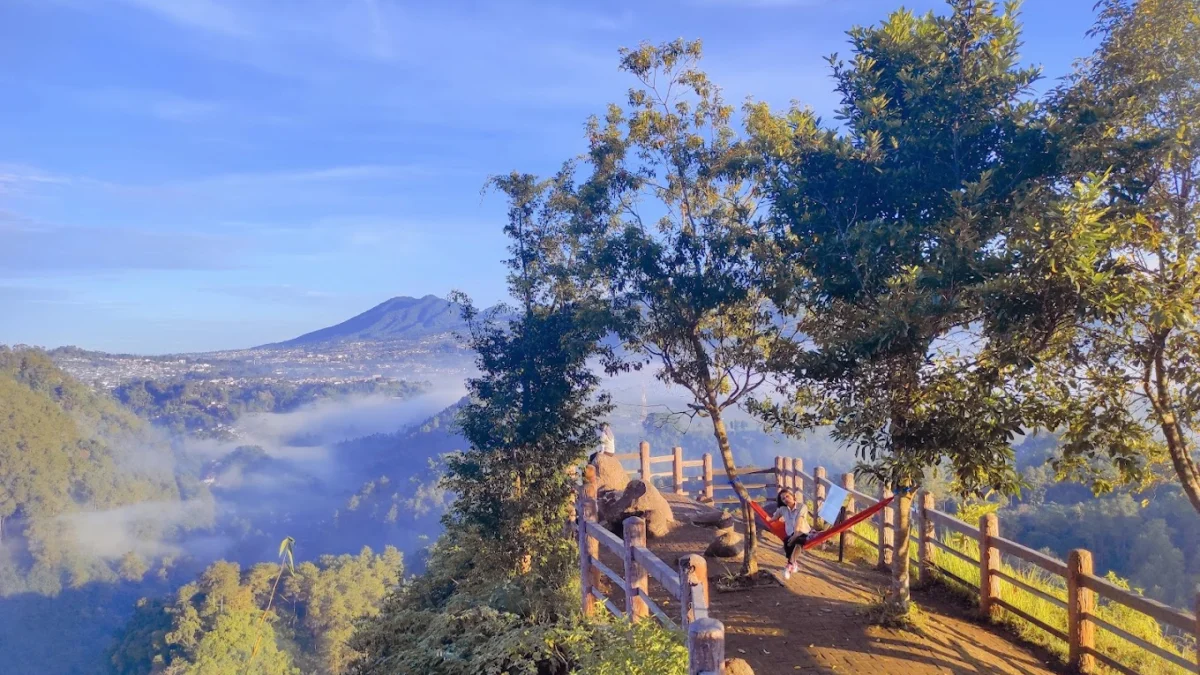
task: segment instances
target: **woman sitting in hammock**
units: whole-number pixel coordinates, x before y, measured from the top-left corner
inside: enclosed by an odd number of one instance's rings
[[[784,572],[784,578],[789,579],[792,572],[797,571],[796,555],[808,538],[811,531],[807,507],[804,502],[798,501],[794,493],[788,487],[779,491],[777,498],[777,508],[774,515],[769,522],[774,523],[782,522],[785,528],[784,550],[787,562]]]

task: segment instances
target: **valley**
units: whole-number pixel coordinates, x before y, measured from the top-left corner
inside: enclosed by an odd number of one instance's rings
[[[376,565],[364,546],[383,555],[380,580],[399,574],[399,559],[411,573],[421,570],[421,550],[436,535],[447,496],[437,486],[439,457],[461,447],[451,421],[472,363],[450,332],[362,342],[329,341],[215,353],[160,356],[116,355],[65,347],[47,351],[18,347],[0,352],[0,400],[17,415],[0,431],[0,549],[0,660],[10,673],[104,673],[113,664],[107,655],[141,598],[167,597],[220,561],[246,568],[274,560],[279,539],[295,537],[297,559],[330,566],[322,556],[357,555],[361,565]],[[69,626],[75,639],[68,650],[45,638],[58,626]],[[127,649],[120,658],[135,672]],[[64,468],[47,473],[41,465]]]
[[[399,326],[406,337],[347,335],[232,351],[160,356],[117,355],[64,347],[44,352],[20,346],[0,352],[0,399],[19,412],[0,435],[0,483],[10,497],[0,502],[0,659],[12,673],[149,673],[150,660],[175,658],[161,636],[179,628],[179,613],[198,612],[205,627],[196,640],[250,616],[215,612],[183,593],[220,593],[262,606],[262,579],[273,568],[280,539],[294,537],[296,559],[306,572],[287,591],[295,606],[276,629],[279,648],[317,673],[345,663],[346,653],[330,645],[302,608],[308,603],[335,602],[334,592],[317,579],[362,576],[372,588],[352,612],[376,612],[389,585],[423,569],[453,495],[440,484],[445,456],[467,447],[454,422],[475,363],[452,332],[411,334],[411,321],[389,321],[374,308],[373,321]],[[1165,488],[1139,508],[1130,490],[1095,499],[1084,486],[1058,483],[1049,467],[1058,439],[1041,434],[1016,445],[1017,466],[1029,488],[1019,499],[957,506],[963,510],[1002,509],[1017,535],[1060,557],[1072,545],[1107,551],[1098,563],[1166,602],[1185,603],[1189,596],[1200,538],[1178,489]],[[657,451],[679,445],[688,460],[717,450],[710,430],[687,414],[684,394],[635,371],[604,380],[614,406],[609,418],[620,448],[631,450],[644,439]],[[822,430],[797,439],[767,432],[749,416],[736,411],[729,417],[728,434],[742,465],[767,465],[775,455],[802,456],[836,474],[855,469],[855,458]],[[35,441],[48,462],[56,471],[42,473],[28,452]],[[63,627],[76,638],[68,648],[44,637]],[[925,483],[945,495],[950,487],[936,471]],[[1079,524],[1122,521],[1118,532]],[[398,298],[379,306],[403,306]]]

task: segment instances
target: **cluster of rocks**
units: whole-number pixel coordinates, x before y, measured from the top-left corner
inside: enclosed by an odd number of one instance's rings
[[[611,451],[597,453],[590,461],[595,469],[598,519],[604,526],[621,536],[624,519],[637,515],[646,521],[647,537],[656,538],[666,536],[677,523],[671,505],[652,483],[636,478],[632,479]],[[733,558],[742,555],[743,536],[735,531],[733,516],[727,512],[714,510],[697,518],[694,524],[715,527],[716,535],[704,555],[722,558]],[[735,658],[725,660],[726,675],[753,675],[753,671],[747,662],[742,659]],[[702,491],[697,500],[711,505],[711,500],[704,500]]]
[[[652,483],[638,479],[631,480],[621,463],[612,454],[601,452],[595,456],[592,462],[596,472],[598,520],[610,530],[620,535],[622,531],[622,524],[625,519],[633,516],[642,517],[646,521],[647,536],[654,538],[666,536],[676,524],[674,514],[669,502]]]

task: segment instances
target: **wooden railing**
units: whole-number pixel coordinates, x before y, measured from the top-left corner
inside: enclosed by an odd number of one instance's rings
[[[1000,536],[997,515],[984,515],[977,527],[936,508],[934,494],[921,491],[909,540],[917,545],[915,562],[923,584],[945,578],[978,592],[980,613],[992,620],[1003,610],[1066,643],[1069,665],[1079,673],[1095,673],[1099,662],[1116,671],[1132,675],[1139,672],[1095,647],[1097,628],[1188,672],[1200,673],[1200,626],[1197,615],[1174,608],[1120,587],[1095,574],[1091,552],[1081,549],[1071,550],[1066,562]],[[637,621],[652,614],[667,627],[687,626],[690,674],[723,672],[724,632],[722,624],[708,616],[708,588],[705,558],[694,555],[682,558],[677,572],[645,548],[645,524],[638,517],[626,520],[624,542],[595,522],[595,485],[579,504],[578,534],[581,557],[582,602],[585,613],[593,614],[597,601],[615,615]],[[671,455],[651,456],[649,444],[642,442],[637,453],[617,454],[618,460],[638,460],[642,480],[671,476],[675,492],[682,494],[687,480],[703,480],[704,493],[711,499],[716,490],[732,490],[731,485],[714,486],[711,456],[705,453],[702,460],[683,462],[681,448],[675,447]],[[800,458],[776,457],[773,468],[740,468],[739,476],[772,474],[775,478],[760,484],[744,483],[749,490],[789,488],[821,509],[831,482],[824,467],[816,466],[809,475]],[[1145,615],[1180,635],[1196,640],[1194,660],[1152,643],[1097,614],[1098,598]],[[876,548],[880,567],[891,567],[896,553],[894,508],[883,509],[868,527],[875,528],[874,539],[852,529],[844,535]],[[1065,632],[1002,598],[1001,584],[1047,603],[1066,615]],[[1045,572],[1065,590],[1064,598],[1033,585],[1001,566],[1002,554]],[[873,495],[857,490],[853,474],[842,474],[839,484],[850,494],[845,513],[854,513],[892,495],[886,488]],[[676,624],[652,599],[647,588],[649,577],[659,582],[668,596],[679,599],[681,624]],[[943,556],[952,557],[979,569],[979,584],[963,578],[938,561]],[[625,596],[623,609],[596,589],[601,575],[607,576]],[[954,533],[976,543],[979,551],[978,559],[952,546],[939,533]],[[600,560],[600,545],[623,561],[623,574],[618,574]],[[684,468],[702,466],[702,476],[683,477]],[[672,472],[653,472],[653,464],[672,462]],[[738,502],[734,497],[715,500],[717,504]]]
[[[635,453],[624,453],[614,454],[615,458],[621,461],[638,460],[637,474],[644,482],[651,482],[658,478],[671,477],[671,487],[676,494],[684,494],[688,482],[700,482],[707,499],[713,499],[714,490],[723,488],[714,486],[712,458],[709,453],[705,453],[700,460],[684,461],[682,447],[673,447],[671,455],[651,456],[650,451],[650,444],[644,441],[639,444],[639,451]],[[653,472],[653,464],[672,463],[671,471]],[[685,476],[685,469],[700,468],[700,475]]]
[[[939,574],[978,592],[980,612],[991,620],[1003,609],[1066,643],[1069,665],[1080,673],[1095,673],[1097,661],[1123,674],[1138,675],[1138,671],[1096,648],[1095,634],[1097,627],[1188,672],[1200,673],[1200,639],[1193,660],[1165,649],[1097,616],[1097,596],[1142,614],[1195,640],[1200,633],[1196,614],[1182,611],[1122,588],[1095,574],[1091,552],[1083,549],[1071,550],[1067,562],[999,536],[999,520],[995,514],[984,515],[977,527],[935,508],[935,495],[921,491],[910,540],[917,545],[917,563],[921,582],[932,582]],[[776,484],[803,492],[807,484],[819,509],[830,482],[823,467],[815,467],[812,475],[805,473],[800,459],[776,458]],[[1066,613],[1066,632],[1003,600],[1000,583],[1033,596]],[[878,549],[879,566],[891,566],[895,551],[893,509],[888,507],[875,519],[876,541],[851,530],[846,534]],[[1065,600],[1005,571],[1001,564],[1001,554],[1011,556],[1060,580],[1066,591]],[[892,495],[886,489],[873,496],[855,489],[853,473],[842,475],[842,486],[849,494],[848,513]],[[980,569],[980,583],[976,585],[938,564],[940,555],[952,556]],[[939,534],[939,529],[976,541],[980,553],[977,559],[949,545]]]
[[[724,628],[721,622],[709,616],[709,587],[706,559],[698,554],[681,557],[677,571],[647,549],[645,521],[639,517],[630,517],[623,521],[623,540],[597,522],[596,486],[586,471],[578,503],[577,533],[580,556],[581,603],[584,615],[594,615],[598,604],[615,616],[635,623],[653,616],[664,626],[676,630],[687,630],[688,675],[724,675]],[[649,591],[651,578],[662,588],[658,597],[676,599],[678,606],[677,623]],[[607,577],[624,597],[621,604],[601,592],[601,577]],[[621,560],[622,570],[620,574],[602,560],[601,548],[611,554],[611,559]]]

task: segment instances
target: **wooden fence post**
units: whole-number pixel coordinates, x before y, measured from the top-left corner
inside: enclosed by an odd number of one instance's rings
[[[1094,639],[1095,625],[1086,617],[1095,611],[1095,592],[1084,587],[1084,577],[1092,575],[1094,570],[1092,555],[1089,551],[1082,549],[1074,549],[1069,552],[1067,570],[1068,602],[1068,631],[1069,665],[1081,674],[1093,673],[1095,669],[1095,658],[1085,650],[1094,649]]]
[[[707,500],[712,501],[714,497],[713,472],[712,458],[710,453],[704,453],[702,457],[702,463],[704,491]]]
[[[1198,672],[1200,672],[1200,592],[1198,592],[1194,603],[1193,610],[1197,617],[1197,623],[1195,627],[1197,638],[1198,636],[1196,647],[1196,657],[1198,665]]]
[[[849,494],[845,504],[842,508],[839,517],[839,521],[843,521],[847,518],[851,517],[856,511],[856,500],[853,494]],[[845,544],[850,533],[850,530],[843,530],[839,536],[839,562],[843,562],[844,558]],[[842,485],[848,492],[855,489],[855,481],[853,473],[844,473],[842,476]]]
[[[814,469],[813,477],[814,479],[814,520],[818,518],[817,513],[819,513],[826,497],[826,487],[822,482],[826,477],[826,471],[824,467],[819,466]]]
[[[639,445],[640,475],[641,480],[648,483],[651,481],[650,446],[647,441],[642,441]]]
[[[683,459],[683,448],[676,445],[673,449],[673,474],[674,492],[680,495],[684,494]]]
[[[623,520],[624,546],[624,561],[626,596],[626,613],[632,623],[649,616],[649,608],[641,596],[648,593],[648,573],[634,558],[634,547],[646,547],[646,524],[642,518],[634,516]]]
[[[803,470],[803,460],[800,458],[794,458],[792,470],[793,488],[795,491],[797,499],[799,500],[803,498],[804,481],[802,476],[800,475]]]
[[[697,619],[706,617],[708,608],[708,583],[707,560],[702,556],[693,554],[680,557],[679,567],[681,622],[680,626],[685,628]]]
[[[725,675],[725,633],[723,625],[720,621],[710,618],[704,618],[691,623],[687,629],[688,635],[688,675],[699,675],[703,673],[711,673],[717,675]]]
[[[784,458],[781,456],[776,456],[774,462],[775,474],[775,483],[777,492],[787,487],[786,482],[786,474]]]
[[[881,569],[887,570],[891,568],[893,562],[895,546],[894,537],[895,532],[894,523],[894,510],[890,508],[882,508],[879,513],[878,520],[879,534],[878,532],[879,546],[877,566]],[[892,491],[885,486],[881,486],[879,496],[881,501],[893,496]]]
[[[583,496],[596,499],[598,495],[598,487],[596,477],[596,466],[588,464],[584,469],[582,481]]]
[[[1000,553],[991,541],[999,535],[998,517],[992,512],[983,516],[980,521],[979,540],[980,562],[980,601],[979,606],[981,614],[988,619],[994,619],[993,600],[999,596],[1000,586],[1000,579],[992,573],[999,568]]]
[[[578,535],[578,542],[580,558],[581,602],[582,610],[585,616],[593,616],[595,611],[595,598],[593,594],[593,590],[599,570],[594,568],[592,564],[593,557],[599,555],[599,541],[588,535],[587,530],[587,523],[596,521],[597,515],[597,505],[594,498],[585,495],[579,502]]]
[[[927,584],[933,581],[935,562],[935,551],[934,542],[936,538],[935,524],[929,512],[935,509],[935,498],[933,494],[928,492],[923,492],[921,496],[921,505],[919,511],[920,542],[919,547],[919,579],[922,584]]]

